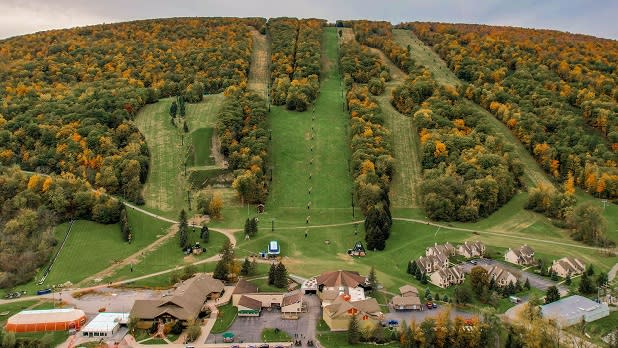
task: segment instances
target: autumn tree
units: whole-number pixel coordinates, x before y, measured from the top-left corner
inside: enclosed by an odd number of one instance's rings
[[[573,238],[576,240],[580,240],[586,243],[594,245],[605,245],[609,243],[604,235],[607,228],[607,222],[604,216],[603,216],[601,208],[596,205],[592,202],[585,202],[578,206],[571,212],[567,215],[567,222],[571,228]]]
[[[471,280],[471,285],[472,289],[476,294],[480,298],[483,293],[488,291],[490,280],[489,282],[489,277],[488,273],[486,269],[480,266],[476,266],[472,268],[470,276]]]
[[[182,209],[179,216],[178,231],[177,233],[179,241],[180,248],[184,250],[185,249],[189,246],[188,233],[188,226],[187,217],[186,213],[184,209]]]

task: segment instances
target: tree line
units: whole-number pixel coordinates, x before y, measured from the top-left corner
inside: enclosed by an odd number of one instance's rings
[[[235,178],[232,185],[237,191],[243,202],[252,203],[265,203],[269,185],[269,179],[267,171],[269,134],[268,134],[266,117],[268,112],[264,100],[255,93],[245,88],[233,86],[226,90],[226,96],[220,111],[217,116],[216,132],[221,142],[221,151],[228,161],[229,168],[234,171]]]
[[[355,33],[356,40],[362,44],[379,49],[396,65],[405,72],[409,73],[416,68],[408,48],[405,49],[392,40],[392,26],[390,22],[382,21],[377,21],[357,20],[355,21],[344,21],[344,26],[352,27]]]
[[[464,93],[465,97],[474,101],[484,107],[510,128],[549,175],[564,183],[572,176],[576,185],[597,196],[614,199],[618,197],[618,134],[616,98],[615,56],[618,55],[615,42],[588,37],[557,32],[471,25],[459,25],[436,23],[408,23],[401,26],[413,30],[419,38],[432,47],[448,64],[458,77],[469,83]]]
[[[320,62],[322,27],[326,24],[326,20],[316,19],[302,19],[282,17],[270,19],[267,24],[268,33],[271,40],[271,100],[274,105],[285,105],[289,110],[305,111],[308,107],[317,97],[319,92]]]
[[[383,93],[385,89],[385,83],[391,79],[388,67],[383,63],[378,55],[372,53],[370,49],[354,41],[345,43],[340,46],[340,65],[343,75],[343,80],[346,87],[349,88],[355,83],[368,84],[370,93],[374,95],[379,95]]]
[[[86,180],[69,173],[51,176],[35,175],[28,176],[17,167],[0,167],[0,233],[0,288],[8,288],[27,282],[36,274],[36,270],[47,262],[56,243],[53,234],[53,225],[75,219],[85,219],[103,223],[116,223],[120,216],[121,204],[104,193],[91,191]]]

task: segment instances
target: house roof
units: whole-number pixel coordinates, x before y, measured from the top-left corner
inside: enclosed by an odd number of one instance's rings
[[[293,304],[297,303],[302,302],[303,294],[299,292],[294,294],[289,294],[285,296],[284,297],[281,306],[284,307]]]
[[[252,298],[248,296],[243,295],[239,300],[238,305],[247,308],[254,310],[261,310],[262,306],[262,302],[258,300]]]
[[[347,301],[340,295],[333,303],[329,305],[324,308],[329,314],[332,318],[338,317],[342,315],[347,315],[348,311],[352,309],[356,309],[360,313],[364,313],[370,315],[377,315],[380,311],[380,307],[377,301],[373,298],[369,298],[364,300],[351,302]]]
[[[258,292],[258,287],[251,283],[243,279],[239,280],[233,292],[233,294],[241,294],[254,293]]]
[[[517,277],[514,274],[507,270],[497,265],[496,265],[486,268],[491,279],[492,277],[496,282],[500,283],[505,281],[509,281],[509,278],[513,278],[517,281]]]
[[[413,295],[411,296],[394,296],[391,301],[393,305],[398,306],[404,306],[419,305],[421,304],[420,300],[418,296]]]
[[[525,244],[520,247],[520,249],[521,253],[525,255],[533,255],[534,253],[534,249],[530,247],[526,244]]]
[[[219,280],[213,278],[209,275],[205,274],[199,274],[185,281],[176,289],[171,297],[157,300],[136,300],[131,311],[131,316],[143,319],[153,319],[164,314],[168,314],[180,320],[188,320],[195,319],[201,310],[208,296],[212,293],[219,293],[223,291],[224,287],[223,283]]]
[[[573,295],[545,305],[541,305],[541,311],[544,318],[551,318],[561,320],[578,319],[583,316],[590,315],[597,313],[608,312],[607,304],[601,304],[579,295]]]
[[[328,287],[347,287],[354,288],[360,285],[365,284],[366,278],[362,276],[357,272],[351,271],[344,271],[341,270],[337,271],[323,273],[317,277],[317,284],[322,285]]]
[[[408,296],[405,294],[415,293],[413,294],[418,294],[418,292],[417,288],[411,285],[406,284],[406,285],[403,286],[399,288],[400,294],[404,296]]]
[[[8,319],[7,325],[28,325],[40,323],[67,322],[75,321],[86,318],[85,314],[82,310],[71,308],[67,308],[63,309],[32,310],[25,310],[15,314]]]

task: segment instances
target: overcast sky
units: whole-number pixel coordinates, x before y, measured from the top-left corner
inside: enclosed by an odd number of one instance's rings
[[[618,39],[618,0],[484,0],[404,0],[400,1],[378,0],[254,0],[250,1],[230,0],[165,0],[0,0],[0,38],[4,38],[44,30],[123,21],[137,19],[182,16],[226,16],[245,17],[250,16],[271,17],[284,16],[325,18],[331,21],[338,19],[357,19],[361,18],[386,20],[396,24],[403,21],[435,21],[491,24],[554,29],[614,39]]]

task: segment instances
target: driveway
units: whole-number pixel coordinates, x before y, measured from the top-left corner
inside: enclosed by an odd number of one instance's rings
[[[449,306],[439,306],[438,308],[429,310],[426,309],[422,311],[393,311],[389,313],[384,314],[386,320],[397,320],[401,323],[404,319],[408,325],[412,322],[420,323],[427,318],[435,318],[439,315],[447,311]],[[452,307],[450,311],[450,318],[453,319],[457,317],[468,319],[476,316],[475,314],[463,311]]]
[[[316,295],[305,295],[304,300],[307,305],[308,313],[301,313],[299,320],[285,320],[281,318],[281,314],[279,310],[274,310],[269,311],[264,309],[259,317],[238,317],[227,331],[235,333],[236,337],[236,342],[261,342],[261,334],[264,329],[269,328],[276,328],[287,333],[294,340],[295,336],[303,342],[303,346],[306,346],[307,339],[315,339],[316,327],[318,322],[321,317],[321,307],[319,299]],[[220,343],[223,339],[222,334],[210,334],[205,343]]]
[[[545,291],[551,286],[556,286],[559,290],[562,297],[568,293],[568,288],[562,284],[558,285],[556,282],[549,279],[527,271],[523,271],[515,266],[512,266],[506,263],[491,259],[476,259],[477,265],[472,265],[469,261],[462,264],[465,273],[470,273],[472,268],[478,265],[485,265],[490,266],[497,265],[512,273],[523,283],[527,277],[531,286],[540,290]]]

